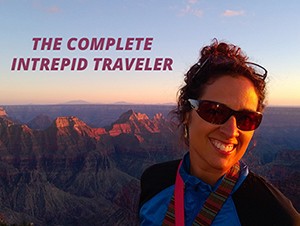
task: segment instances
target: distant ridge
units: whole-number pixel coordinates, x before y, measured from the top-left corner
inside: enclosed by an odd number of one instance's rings
[[[134,104],[129,102],[123,101],[120,101],[112,103],[114,105],[130,105]]]
[[[67,105],[76,105],[74,104],[78,105],[89,104],[92,104],[88,102],[83,100],[72,100],[64,103],[62,103],[60,104]]]
[[[174,102],[169,102],[167,103],[163,103],[160,105],[169,105],[173,106],[174,104],[174,106],[178,104]]]

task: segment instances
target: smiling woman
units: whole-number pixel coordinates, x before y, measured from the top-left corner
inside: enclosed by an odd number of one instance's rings
[[[184,78],[185,84],[179,91],[178,105],[175,112],[178,117],[183,139],[189,150],[182,160],[163,163],[152,166],[143,173],[141,181],[140,217],[141,225],[216,225],[300,225],[300,216],[286,197],[274,187],[262,178],[250,171],[247,166],[241,160],[247,149],[255,130],[259,126],[262,119],[266,89],[265,79],[268,71],[258,64],[249,62],[239,47],[215,40],[212,44],[203,48],[198,62],[189,69]]]

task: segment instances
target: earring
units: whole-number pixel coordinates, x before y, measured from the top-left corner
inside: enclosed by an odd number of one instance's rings
[[[184,126],[184,138],[187,139],[188,139],[188,128],[186,124]]]

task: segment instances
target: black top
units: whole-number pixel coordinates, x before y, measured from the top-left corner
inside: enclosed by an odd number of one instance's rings
[[[269,183],[263,178],[250,171],[248,175],[242,184],[233,195],[233,198],[240,221],[243,226],[300,226],[300,216],[293,206],[290,200],[285,197],[279,190]],[[168,187],[173,185],[175,182],[177,170],[180,160],[173,161],[157,164],[146,169],[141,178],[141,186],[140,207],[158,193]]]

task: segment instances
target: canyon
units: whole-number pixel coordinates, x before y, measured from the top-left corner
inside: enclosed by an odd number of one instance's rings
[[[22,106],[0,108],[0,223],[17,224],[24,222],[31,222],[37,225],[138,225],[138,207],[140,188],[139,182],[142,172],[151,165],[160,162],[180,158],[186,151],[180,141],[177,128],[168,113],[170,106],[150,106],[137,107],[139,111],[134,110],[134,106],[112,106],[111,110],[115,113],[108,113],[108,106],[102,111],[106,114],[101,114],[100,106],[90,106],[99,113],[88,113],[88,106],[76,106],[77,111],[72,115],[66,113],[67,107],[59,106],[60,114],[55,113],[55,106],[48,106],[46,111],[33,115],[33,106],[28,106],[27,110]],[[252,170],[262,175],[279,188],[291,200],[299,211],[300,183],[300,146],[296,136],[300,131],[299,123],[288,124],[288,120],[278,120],[287,110],[277,114],[271,112],[255,135],[245,156],[244,160]],[[93,120],[86,123],[77,112],[85,112],[86,117],[90,114]],[[290,119],[297,116],[289,115]]]

